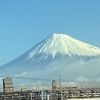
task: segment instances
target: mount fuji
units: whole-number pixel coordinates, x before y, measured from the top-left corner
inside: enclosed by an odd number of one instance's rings
[[[48,37],[42,41],[37,44],[29,50],[17,58],[10,62],[0,67],[0,71],[1,75],[6,75],[23,76],[32,77],[51,78],[55,78],[59,76],[60,75],[70,81],[89,81],[87,80],[95,81],[93,80],[98,81],[100,80],[99,75],[100,77],[100,48],[94,46],[80,41],[73,38],[65,34],[58,34],[54,33],[54,34]]]

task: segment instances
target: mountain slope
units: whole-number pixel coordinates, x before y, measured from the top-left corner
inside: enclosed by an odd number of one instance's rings
[[[34,55],[39,54],[48,54],[46,55],[52,54],[52,55],[54,58],[57,53],[66,54],[71,56],[71,55],[86,56],[95,56],[100,55],[100,48],[98,48],[89,44],[84,43],[73,38],[65,34],[53,34],[53,35],[49,37],[43,41],[39,43],[39,44],[35,46],[35,48],[33,47],[28,53],[28,57],[29,59],[33,57]]]
[[[94,68],[95,71],[97,69],[99,69],[98,66],[100,59],[99,61],[100,53],[100,48],[94,46],[80,41],[73,38],[65,34],[58,34],[54,33],[54,34],[50,36],[44,40],[37,44],[32,48],[28,51],[23,54],[19,57],[12,61],[8,63],[3,66],[0,67],[0,73],[8,75],[24,75],[21,73],[23,73],[28,76],[28,75],[41,77],[48,76],[57,76],[60,74],[65,75],[67,72],[71,78],[75,77],[87,75],[88,71],[85,71],[84,68],[84,66],[89,66],[89,68],[89,70],[93,70],[92,68]],[[76,76],[71,75],[71,73],[75,73],[76,75]],[[93,63],[93,62],[97,63],[97,65]],[[13,71],[12,72],[12,73],[9,72]],[[92,64],[92,67],[90,67],[91,66]],[[84,71],[82,72],[83,69]],[[80,72],[81,71],[81,74]],[[25,74],[26,73],[28,74]]]

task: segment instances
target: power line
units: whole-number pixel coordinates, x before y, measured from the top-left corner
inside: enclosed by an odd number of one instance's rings
[[[4,76],[0,75],[0,77],[5,78],[5,77],[9,77],[15,79],[13,78],[17,79],[21,79],[30,80],[35,80],[48,81],[57,80],[55,81],[62,82],[60,81],[65,82],[70,83],[74,83],[78,84],[76,83],[81,84],[99,84],[100,82],[89,82],[85,81],[81,82],[74,82],[66,80],[65,79],[65,78],[62,79],[61,77],[61,81],[60,78],[56,80],[57,79],[53,79],[47,78],[48,79],[44,78],[38,78],[26,77],[21,77],[9,76]]]
[[[51,81],[55,79],[51,79],[47,78],[49,79],[44,78],[46,79],[42,78],[37,78],[25,77],[20,77],[8,76],[0,76],[1,77],[3,78],[8,77],[17,79],[21,79],[32,80],[38,80],[47,81]],[[59,81],[58,79],[57,81]]]
[[[34,80],[39,80],[46,81],[50,81],[54,80],[59,81],[59,79],[55,79],[47,78],[49,79],[44,78],[46,79],[42,78],[38,78],[26,77],[21,77],[9,76],[4,76],[0,75],[0,77],[4,77],[2,78],[8,77],[12,78],[21,79]],[[67,80],[66,80],[63,78],[62,77],[62,82],[72,82]]]

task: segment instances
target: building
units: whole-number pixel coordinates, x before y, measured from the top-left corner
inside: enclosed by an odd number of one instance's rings
[[[3,92],[13,92],[14,90],[12,80],[12,78],[6,77],[8,78],[4,78],[3,81]]]
[[[79,88],[76,86],[71,86],[61,85],[57,85],[57,83],[54,79],[52,82],[52,88],[53,92],[54,90],[58,91],[65,90],[77,90]]]
[[[52,82],[52,90],[55,90],[57,87],[57,83],[54,79]]]

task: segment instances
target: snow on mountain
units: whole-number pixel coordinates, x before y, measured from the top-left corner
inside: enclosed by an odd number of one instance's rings
[[[100,48],[98,48],[92,45],[79,41],[65,34],[57,34],[55,33],[43,41],[39,43],[39,44],[35,46],[35,48],[33,47],[28,53],[28,57],[29,59],[33,57],[34,55],[39,54],[44,54],[49,55],[50,53],[53,57],[54,58],[57,53],[61,53],[62,55],[65,54],[72,56],[72,55],[85,56],[95,56],[100,55]]]
[[[99,73],[100,67],[99,69],[100,61],[100,48],[94,46],[80,41],[73,38],[65,34],[58,34],[54,33],[54,34],[48,37],[39,43],[37,44],[32,48],[17,58],[10,62],[0,67],[0,73],[3,75],[11,75],[20,76],[24,76],[31,77],[29,76],[43,77],[41,78],[48,77],[57,77],[60,75],[61,75],[67,78],[65,79],[72,80],[99,80],[100,78],[97,76],[100,76],[100,71]],[[90,73],[93,72],[95,73]]]

